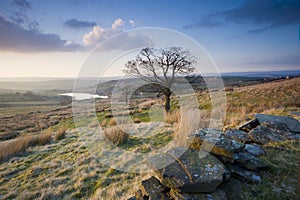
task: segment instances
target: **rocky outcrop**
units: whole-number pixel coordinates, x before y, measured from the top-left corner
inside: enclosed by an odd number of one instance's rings
[[[162,184],[172,189],[178,189],[183,192],[212,192],[222,183],[223,179],[224,171],[224,167],[222,163],[216,158],[212,155],[209,154],[203,158],[199,158],[199,151],[192,149],[188,149],[179,157],[183,149],[187,149],[183,147],[178,147],[173,149],[172,149],[166,154],[162,156],[157,156],[150,159],[150,165],[156,173],[160,180]],[[174,162],[160,169],[160,163],[164,162],[164,159],[174,159]]]
[[[289,117],[281,116],[277,116],[261,114],[254,114],[255,118],[259,121],[260,124],[267,122],[272,122],[276,124],[282,124],[286,125],[289,131],[292,132],[296,133],[300,133],[300,122],[297,120],[293,118]]]
[[[233,162],[234,160],[234,155],[236,152],[240,152],[244,148],[244,144],[236,140],[229,139],[223,136],[223,134],[220,130],[212,129],[201,129],[190,135],[193,137],[193,141],[190,146],[191,148],[199,150],[203,150],[208,151],[214,155],[215,155],[223,161]],[[206,146],[209,148],[211,147],[211,149],[207,149],[204,147]]]
[[[135,196],[129,199],[149,199],[156,200],[161,199],[184,200],[221,200],[226,199],[226,193],[221,188],[227,187],[232,182],[240,181],[252,184],[259,184],[262,180],[260,173],[268,168],[268,164],[260,157],[266,153],[261,145],[267,144],[271,142],[279,142],[287,140],[300,140],[300,122],[290,117],[272,116],[268,115],[256,114],[254,119],[242,125],[239,130],[230,129],[225,132],[215,129],[201,129],[196,131],[190,135],[192,142],[190,147],[176,147],[163,154],[157,155],[149,159],[149,163],[157,178],[153,177],[142,182],[141,189]],[[203,157],[199,157],[200,149],[208,154]]]

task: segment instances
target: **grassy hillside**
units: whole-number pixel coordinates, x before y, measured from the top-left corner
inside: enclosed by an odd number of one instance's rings
[[[8,110],[0,115],[0,119],[3,124],[11,124],[13,128],[15,123],[19,123],[25,126],[27,122],[34,127],[36,121],[43,120],[47,122],[54,120],[60,115],[58,123],[50,127],[52,140],[44,144],[26,146],[24,150],[14,153],[0,162],[0,199],[94,199],[125,199],[133,195],[138,188],[137,184],[143,179],[150,176],[150,174],[143,174],[127,173],[112,169],[98,161],[85,146],[74,127],[73,120],[70,114],[72,112],[70,107],[50,106],[44,105],[42,111],[32,105],[30,115],[26,109],[17,114],[14,109]],[[251,118],[253,113],[264,113],[289,116],[300,119],[300,77],[286,80],[280,80],[241,87],[235,87],[227,92],[227,111],[224,128],[235,127]],[[268,152],[264,158],[271,166],[269,170],[261,174],[263,181],[261,185],[256,185],[237,182],[231,189],[228,199],[297,199],[296,187],[297,181],[297,164],[300,148],[299,140],[289,142],[275,143],[263,148]],[[175,134],[180,113],[176,112],[176,99],[172,99],[173,115],[168,119],[169,123],[160,132],[156,133],[151,128],[139,130],[146,135],[141,138],[134,136],[130,136],[127,142],[118,147],[122,149],[133,152],[148,153],[168,144],[173,140]],[[143,99],[135,99],[132,103],[131,115],[135,123],[142,125],[154,120],[161,121],[159,117],[148,117],[153,104],[161,102],[159,100]],[[116,123],[111,113],[109,100],[100,100],[96,105],[97,117],[101,126],[107,128],[114,127]],[[198,98],[202,117],[209,117],[211,105],[208,93],[204,91],[198,94]],[[82,123],[85,127],[84,131],[91,132],[98,131],[97,124],[90,124],[83,118]],[[66,138],[56,139],[56,135],[60,127],[67,127]],[[18,138],[33,134],[29,130],[17,137]],[[33,135],[40,135],[43,131],[41,127],[39,131],[35,131]],[[10,141],[1,141],[0,146],[5,146],[3,145]],[[133,162],[132,158],[127,158],[128,163]],[[22,120],[22,116],[27,119]]]

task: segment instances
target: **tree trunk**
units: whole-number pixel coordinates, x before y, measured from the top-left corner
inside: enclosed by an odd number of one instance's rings
[[[165,94],[164,96],[165,104],[164,105],[166,113],[169,113],[170,111],[170,96],[172,95],[168,94]]]

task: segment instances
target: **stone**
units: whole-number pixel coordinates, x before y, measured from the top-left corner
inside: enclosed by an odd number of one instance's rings
[[[250,138],[256,143],[258,144],[262,144],[262,145],[266,144],[270,142],[278,142],[286,140],[287,139],[283,136],[279,134],[264,126],[260,125],[252,130],[248,133]]]
[[[241,125],[240,125],[238,129],[244,131],[248,132],[252,130],[252,129],[256,127],[260,124],[258,120],[256,119],[257,118],[253,119]]]
[[[181,193],[180,191],[174,190],[172,189],[170,192],[170,196],[175,200],[227,200],[225,191],[218,189],[217,190],[213,192],[208,194],[204,193]]]
[[[223,161],[226,162],[233,162],[234,158],[234,153],[236,152],[240,152],[244,148],[244,144],[235,140],[232,140],[224,137],[222,132],[212,129],[201,129],[192,134],[192,137],[194,137],[194,139],[191,144],[190,147],[194,149],[208,151],[211,153],[215,155]]]
[[[142,181],[142,192],[143,196],[147,196],[152,200],[158,200],[169,199],[169,197],[164,193],[162,192],[164,191],[168,188],[160,184],[159,180],[152,176],[151,178]]]
[[[166,153],[162,155],[155,156],[149,160],[150,166],[156,173],[160,180],[161,184],[166,186],[172,189],[178,189],[182,192],[212,192],[222,183],[223,179],[224,169],[224,165],[216,158],[213,155],[209,154],[202,158],[199,158],[199,151],[193,149],[182,147],[177,147],[170,150]],[[171,159],[175,160],[171,164],[167,165],[160,169],[161,163],[165,163]]]
[[[225,166],[224,167],[223,182],[228,182],[229,181],[231,177],[231,173],[229,169]]]
[[[233,177],[234,177],[239,180],[243,182],[252,183],[260,183],[261,181],[261,177],[256,173],[252,171],[250,171],[236,165],[231,164],[227,164],[226,166],[230,171]]]
[[[230,139],[235,140],[242,143],[250,143],[251,141],[251,140],[247,132],[240,130],[230,129],[228,130],[224,133],[225,137]]]
[[[253,144],[246,144],[243,150],[253,155],[257,156],[264,155],[265,153],[265,152],[259,145]]]
[[[244,167],[250,170],[255,170],[264,169],[268,167],[268,164],[263,161],[255,156],[247,152],[237,152],[234,157],[235,163],[239,164],[239,165]]]
[[[256,114],[254,115],[259,122],[261,124],[265,122],[278,122],[286,125],[289,130],[290,131],[296,133],[300,133],[300,122],[297,120],[291,117],[280,116],[276,116],[263,114]]]

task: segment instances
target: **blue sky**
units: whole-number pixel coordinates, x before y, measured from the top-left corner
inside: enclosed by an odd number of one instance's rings
[[[197,41],[206,49],[222,72],[274,70],[300,70],[300,45],[299,41],[300,21],[300,0],[294,0],[194,0],[177,1],[167,0],[154,0],[150,1],[136,0],[117,1],[113,0],[68,0],[62,1],[54,0],[50,1],[40,0],[0,0],[0,77],[29,76],[36,76],[69,77],[76,76],[92,48],[112,35],[131,29],[145,27],[158,27],[172,29],[187,35]]]

